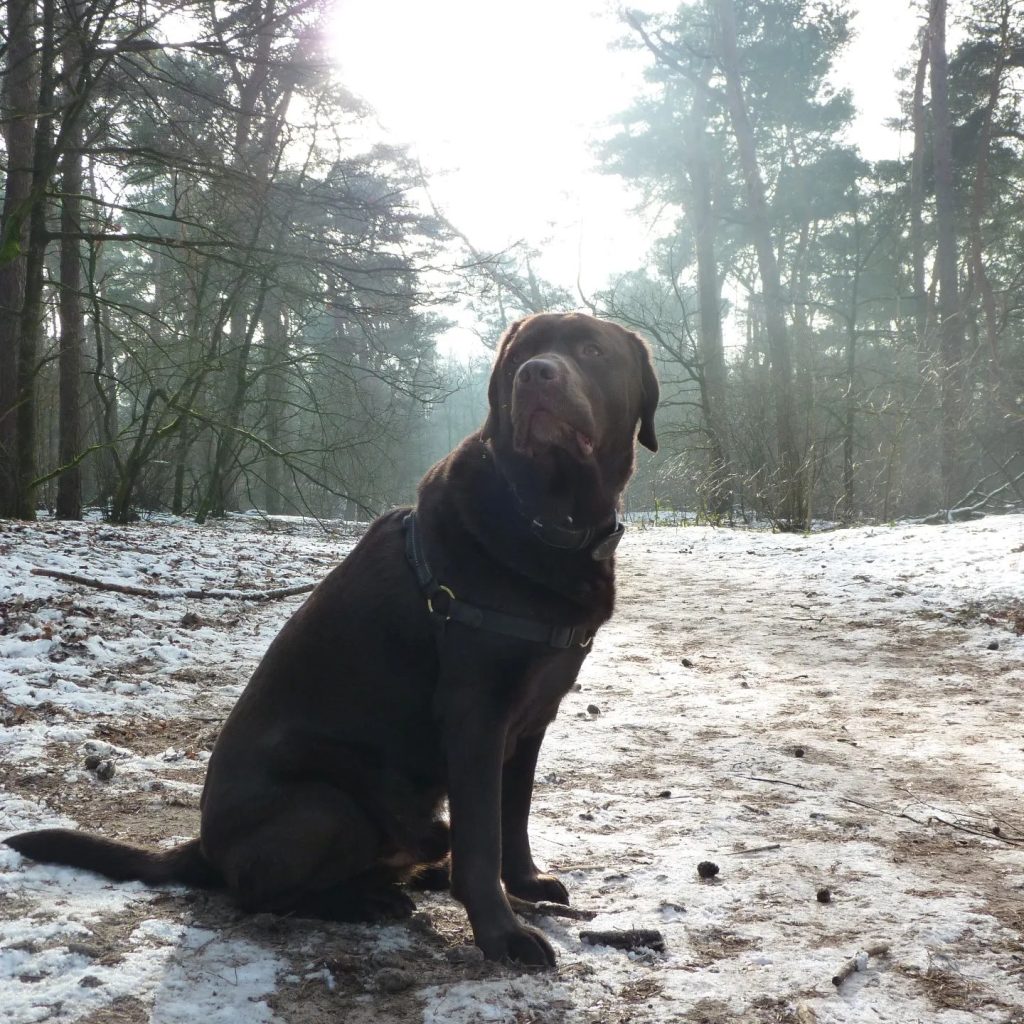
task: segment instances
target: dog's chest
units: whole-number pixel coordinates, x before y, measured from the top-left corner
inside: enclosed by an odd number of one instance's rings
[[[509,709],[507,734],[508,742],[507,750],[509,754],[520,736],[536,734],[544,729],[555,716],[562,700],[571,689],[589,649],[564,650],[547,658],[538,659],[520,675],[514,686]]]

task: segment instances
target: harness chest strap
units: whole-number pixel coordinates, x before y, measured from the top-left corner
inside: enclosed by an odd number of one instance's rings
[[[406,557],[426,598],[428,610],[442,622],[455,621],[467,626],[547,645],[559,649],[590,646],[594,633],[584,626],[548,626],[532,620],[475,605],[458,598],[450,588],[440,583],[434,576],[425,556],[414,512],[410,512],[403,520],[406,540],[405,549]]]

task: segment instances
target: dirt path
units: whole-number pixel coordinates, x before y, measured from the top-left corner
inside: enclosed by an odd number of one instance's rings
[[[543,921],[560,955],[557,972],[530,973],[478,961],[462,909],[445,896],[417,897],[419,912],[410,923],[373,929],[238,915],[216,895],[115,886],[79,872],[28,865],[11,852],[0,852],[0,1021],[177,1022],[508,1022],[899,1022],[1024,1021],[1024,700],[1023,518],[1008,518],[957,527],[864,529],[801,538],[693,529],[634,530],[620,550],[620,606],[548,736],[539,771],[533,830],[536,853],[568,883],[576,905],[599,912],[592,928],[659,928],[668,952],[631,954],[581,944],[577,922]],[[351,544],[351,536],[235,528],[50,526],[30,531],[0,523],[0,834],[42,824],[74,823],[142,843],[194,835],[204,761],[224,713],[294,601],[265,605],[136,598],[75,588],[27,574],[33,564],[144,585],[268,587],[316,577]],[[883,941],[891,951],[836,988],[830,979],[859,949]],[[116,774],[105,783],[84,766],[90,752],[113,763]],[[695,867],[703,860],[719,865],[717,878],[701,881]]]

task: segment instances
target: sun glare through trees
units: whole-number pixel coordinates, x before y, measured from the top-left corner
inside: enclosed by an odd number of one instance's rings
[[[625,323],[652,342],[663,380],[663,450],[642,464],[630,498],[722,517],[759,517],[796,529],[813,520],[971,514],[1022,500],[1024,331],[1020,321],[1021,8],[1008,0],[906,7],[783,0],[753,6],[722,0],[628,8],[583,4],[373,4],[366,0],[230,3],[9,0],[2,62],[3,218],[0,252],[0,513],[28,518],[45,509],[73,519],[87,505],[120,522],[154,509],[202,519],[245,508],[359,517],[408,498],[420,471],[483,417],[484,349],[520,314],[580,308]]]

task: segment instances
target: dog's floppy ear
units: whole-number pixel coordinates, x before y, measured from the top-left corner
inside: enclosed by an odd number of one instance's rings
[[[660,391],[658,381],[653,368],[650,350],[646,342],[637,334],[628,331],[633,343],[640,362],[642,395],[642,401],[640,417],[640,427],[637,438],[640,443],[653,452],[658,451],[658,442],[655,431],[654,419],[659,400]]]
[[[503,359],[508,346],[518,332],[525,320],[524,318],[512,323],[506,330],[499,342],[496,359],[490,378],[488,390],[489,412],[480,434],[480,439],[485,442],[496,434],[498,427],[499,385],[499,375]]]

